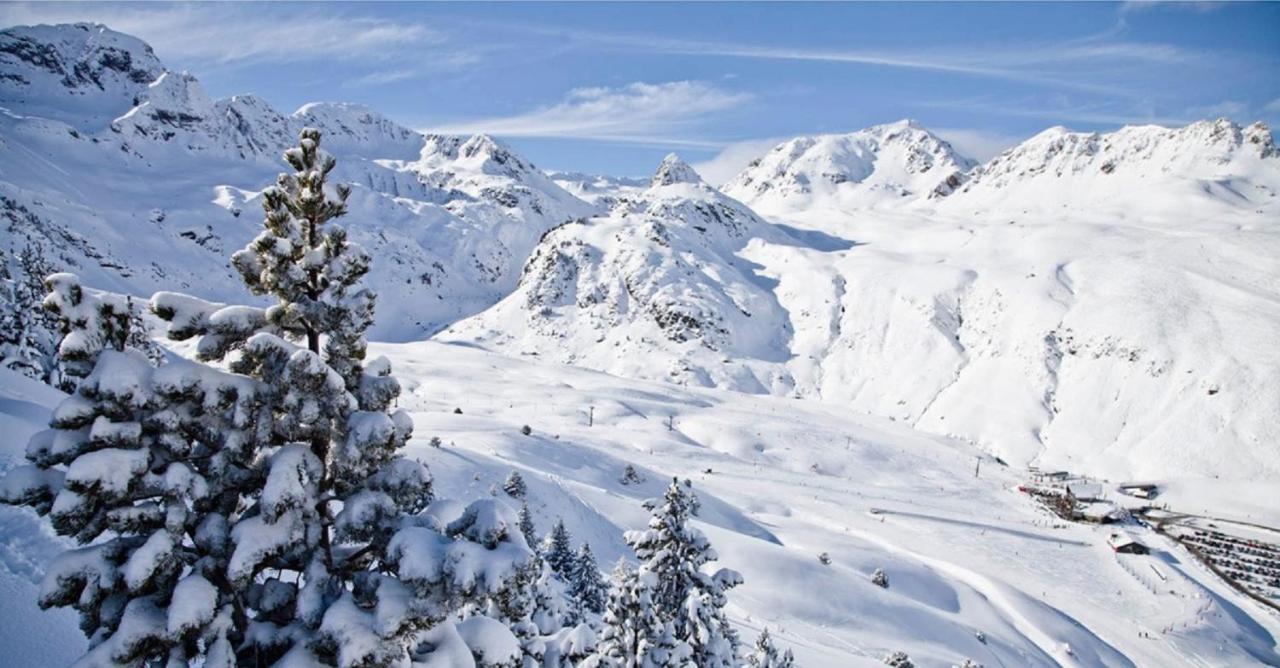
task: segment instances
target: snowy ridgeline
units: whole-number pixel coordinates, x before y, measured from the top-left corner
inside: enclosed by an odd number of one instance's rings
[[[848,134],[795,138],[768,152],[717,192],[676,159],[648,180],[543,172],[490,137],[423,136],[359,106],[320,102],[285,116],[252,94],[210,101],[193,75],[168,71],[144,43],[100,25],[15,28],[0,32],[0,154],[6,189],[0,200],[9,233],[0,244],[5,277],[6,330],[49,346],[27,317],[31,269],[75,271],[92,288],[142,296],[173,288],[219,302],[251,302],[224,258],[255,235],[262,186],[273,178],[277,157],[304,124],[320,128],[339,163],[334,179],[350,183],[351,237],[379,258],[367,281],[387,298],[371,333],[377,340],[414,341],[447,329],[442,337],[638,378],[829,401],[961,438],[1017,464],[1032,460],[1116,479],[1200,475],[1259,480],[1277,477],[1278,395],[1280,316],[1274,257],[1280,252],[1280,157],[1265,126],[1206,120],[1183,128],[1131,127],[1104,134],[1049,129],[984,164],[975,164],[917,123],[905,120]]]

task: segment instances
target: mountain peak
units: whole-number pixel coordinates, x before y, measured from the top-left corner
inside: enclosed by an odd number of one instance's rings
[[[651,180],[650,187],[668,186],[678,183],[700,184],[704,181],[695,170],[674,153],[670,153],[662,161]]]
[[[88,129],[101,127],[133,106],[133,99],[166,71],[150,46],[141,40],[95,23],[19,26],[0,30],[0,71],[5,73],[0,79],[0,103],[14,111],[52,118]]]
[[[754,206],[790,208],[808,206],[816,199],[836,199],[842,207],[861,207],[929,193],[950,176],[972,168],[973,162],[957,153],[950,145],[913,120],[906,119],[845,134],[801,136],[782,143],[751,164],[724,187],[726,193]]]

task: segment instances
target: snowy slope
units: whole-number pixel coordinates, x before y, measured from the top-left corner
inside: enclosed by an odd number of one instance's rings
[[[973,168],[973,162],[957,153],[951,146],[914,121],[904,120],[847,134],[798,137],[778,145],[724,185],[723,191],[764,213],[825,206],[835,208],[860,208],[878,205],[899,206],[903,200],[927,195],[944,184],[953,174]]]
[[[887,651],[905,648],[921,666],[950,666],[970,657],[987,665],[1067,666],[1236,665],[1276,662],[1280,622],[1208,574],[1182,550],[1139,528],[1138,535],[1158,549],[1151,560],[1171,581],[1155,595],[1133,564],[1121,564],[1105,543],[1107,529],[1055,523],[1014,488],[1021,474],[984,460],[981,478],[973,478],[974,449],[963,443],[923,434],[884,419],[854,416],[840,406],[631,381],[571,367],[513,359],[463,347],[429,342],[375,347],[391,358],[407,389],[401,403],[413,412],[417,431],[411,450],[431,466],[447,495],[487,494],[513,467],[525,472],[540,530],[562,515],[576,540],[588,539],[603,564],[626,553],[619,534],[646,521],[640,500],[656,495],[670,475],[691,476],[705,503],[699,518],[726,566],[742,571],[747,583],[730,594],[730,614],[749,639],[767,624],[806,666],[876,666]],[[1274,526],[1280,514],[1261,501],[1235,508]],[[640,486],[621,485],[618,477],[629,462],[646,478]],[[892,586],[884,591],[866,580],[876,567],[885,567]],[[425,445],[435,434],[446,444],[442,451]],[[1150,630],[1159,640],[1138,639],[1138,629]],[[833,557],[829,567],[816,558],[824,550]]]
[[[467,347],[426,342],[375,346],[371,353],[389,355],[406,390],[400,404],[412,413],[416,427],[408,452],[431,466],[439,493],[453,498],[504,497],[500,485],[512,469],[522,471],[537,527],[542,532],[563,517],[575,541],[587,540],[604,565],[628,554],[620,536],[648,519],[640,502],[661,492],[670,475],[690,476],[703,501],[698,520],[727,566],[743,572],[747,583],[730,593],[730,617],[748,640],[767,625],[783,646],[794,649],[800,665],[817,667],[876,666],[887,652],[905,649],[921,667],[946,667],[970,658],[989,666],[1241,666],[1276,663],[1280,621],[1209,574],[1181,548],[1142,528],[1130,529],[1155,550],[1151,557],[1116,557],[1105,544],[1108,528],[1061,524],[1013,488],[1021,475],[984,458],[980,477],[972,477],[975,451],[965,443],[921,433],[880,418],[854,416],[840,406],[628,380],[576,368],[510,358]],[[3,515],[0,526],[24,552],[1,552],[0,584],[28,581],[39,574],[40,563],[12,562],[42,540],[30,519]],[[38,395],[21,408],[6,403],[0,412],[25,411],[31,424],[54,398]],[[1280,522],[1276,509],[1261,503],[1247,509],[1265,523]],[[62,628],[56,616],[40,612],[15,625],[22,630],[52,618],[51,628]],[[640,484],[624,485],[619,477],[629,463],[645,478]],[[868,581],[875,568],[885,568],[891,586],[883,590]],[[441,450],[428,445],[432,435],[442,439]],[[1159,584],[1151,566],[1168,578]]]
[[[89,284],[142,295],[169,285],[225,300],[245,300],[226,263],[227,254],[252,238],[260,221],[256,196],[281,170],[280,154],[306,125],[322,129],[325,147],[339,157],[338,179],[354,183],[348,225],[355,239],[381,259],[373,273],[374,288],[394,292],[400,310],[384,312],[377,333],[381,338],[419,338],[458,318],[482,310],[512,289],[527,253],[548,228],[597,210],[554,184],[534,166],[491,138],[425,137],[363,107],[331,103],[310,104],[287,116],[252,95],[211,101],[193,75],[166,70],[144,43],[99,25],[81,24],[69,26],[18,27],[0,33],[0,180],[4,193],[0,205],[14,232],[3,240],[8,249],[38,242],[61,267],[82,273]]]

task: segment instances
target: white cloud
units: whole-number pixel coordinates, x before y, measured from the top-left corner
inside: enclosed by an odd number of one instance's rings
[[[1264,105],[1263,109],[1266,111],[1275,112],[1280,112],[1280,98],[1277,98]]]
[[[1212,53],[1187,49],[1170,44],[1121,41],[1114,39],[1126,29],[1121,20],[1115,28],[1103,33],[1072,40],[993,47],[907,46],[877,49],[835,49],[667,38],[661,36],[565,29],[560,27],[521,26],[522,30],[552,37],[596,44],[606,48],[676,55],[826,62],[929,71],[1009,81],[1046,88],[1071,90],[1129,98],[1140,97],[1142,92],[1108,82],[1106,65],[1130,66],[1136,63],[1207,63],[1215,57]]]
[[[1116,109],[1097,106],[1070,106],[1060,99],[1047,106],[1026,105],[1022,103],[997,103],[986,101],[960,100],[931,102],[922,102],[919,106],[999,116],[1041,119],[1056,124],[1080,123],[1085,124],[1122,126],[1127,125],[1146,125],[1181,126],[1190,123],[1195,119],[1162,115],[1150,109]]]
[[[1162,9],[1187,10],[1199,13],[1206,13],[1216,11],[1222,8],[1225,3],[1205,1],[1160,0],[1129,0],[1122,3],[1120,7],[1121,15],[1145,10]]]
[[[724,144],[690,137],[689,133],[703,124],[712,114],[729,109],[750,99],[749,95],[726,91],[703,82],[693,81],[677,81],[657,84],[638,82],[619,87],[591,87],[571,90],[562,101],[553,105],[510,116],[477,119],[432,126],[428,131],[450,134],[466,134],[479,132],[512,137],[559,137],[660,145],[718,148]]]
[[[705,161],[695,163],[691,165],[708,183],[717,187],[725,183],[737,175],[753,160],[762,156],[775,146],[785,140],[785,138],[765,138],[737,142],[727,145],[716,155]]]
[[[1011,147],[1023,141],[1027,137],[983,130],[964,128],[930,128],[934,133],[952,145],[961,155],[981,162],[985,162]]]

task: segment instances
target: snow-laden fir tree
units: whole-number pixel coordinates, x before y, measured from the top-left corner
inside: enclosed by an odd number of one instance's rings
[[[637,472],[633,465],[629,464],[625,467],[623,474],[620,479],[621,484],[626,485],[643,483],[643,479]]]
[[[892,668],[914,668],[915,665],[907,654],[901,651],[894,651],[884,657],[883,662]]]
[[[555,636],[576,623],[569,601],[566,584],[556,577],[544,560],[535,558],[518,571],[510,586],[487,614],[505,622],[519,640],[522,652],[528,665],[552,666],[560,664],[560,653],[556,648]]]
[[[503,485],[503,489],[510,497],[518,499],[524,499],[527,492],[527,488],[526,484],[518,471],[513,470],[505,480]]]
[[[542,557],[547,563],[555,574],[563,580],[568,581],[574,565],[575,555],[572,547],[570,535],[562,519],[558,519],[552,530],[543,539],[540,552]]]
[[[126,666],[184,662],[202,656],[208,666],[233,666],[248,614],[236,602],[226,568],[230,545],[228,516],[240,505],[239,484],[248,477],[260,436],[270,429],[269,416],[262,408],[256,381],[181,360],[155,369],[143,353],[127,348],[131,308],[126,298],[86,291],[72,274],[55,274],[46,280],[50,293],[44,303],[60,320],[65,333],[59,345],[59,358],[69,374],[81,378],[77,391],[54,410],[50,429],[34,435],[26,449],[31,465],[14,469],[0,483],[0,496],[5,502],[29,505],[49,517],[55,530],[85,546],[62,553],[47,568],[38,599],[42,607],[73,607],[81,613],[81,627],[91,641],[84,665]]]
[[[70,387],[64,381],[56,363],[56,348],[59,338],[58,318],[41,305],[45,295],[44,278],[54,273],[54,268],[47,260],[40,246],[30,245],[11,256],[0,247],[0,367],[11,369],[28,377],[59,387]]]
[[[758,637],[753,651],[748,657],[747,663],[750,668],[792,668],[795,663],[790,648],[780,653],[774,644],[768,629],[764,628]]]
[[[661,615],[654,597],[656,576],[652,573],[641,573],[630,567],[624,560],[620,560],[614,571],[598,644],[594,654],[582,664],[586,668],[674,668],[697,667],[692,661],[689,645],[676,639],[671,622]]]
[[[584,542],[580,547],[573,563],[573,567],[569,579],[569,594],[582,611],[597,614],[603,613],[608,592],[608,588],[601,576],[598,564],[591,550],[590,545]]]
[[[198,359],[225,361],[230,370],[179,359],[155,369],[144,354],[128,347],[134,311],[127,298],[88,291],[69,273],[51,276],[46,304],[63,325],[58,359],[69,374],[83,378],[77,391],[55,409],[49,430],[34,436],[27,450],[31,465],[15,469],[0,482],[0,497],[49,515],[55,530],[85,545],[53,560],[41,586],[40,605],[75,607],[91,644],[84,666],[272,665],[401,666],[454,645],[475,653],[464,631],[482,628],[485,649],[518,644],[508,628],[475,608],[500,597],[533,558],[514,513],[492,500],[476,501],[450,522],[430,512],[430,477],[425,467],[398,455],[413,426],[405,413],[390,408],[400,389],[385,360],[364,360],[364,332],[372,320],[373,295],[357,285],[368,267],[368,256],[331,221],[344,211],[345,191],[324,184],[334,161],[319,150],[319,134],[309,128],[286,157],[295,170],[263,193],[267,230],[234,260],[252,288],[278,299],[270,308],[226,306],[166,292],[152,298],[152,307],[178,340],[198,336]],[[460,614],[470,614],[466,629],[452,622]]]
[[[719,558],[704,534],[688,522],[699,506],[689,483],[673,479],[662,499],[646,502],[652,514],[647,530],[627,532],[625,538],[640,561],[639,573],[655,576],[654,602],[664,619],[671,622],[676,639],[691,646],[694,663],[701,668],[738,665],[738,640],[723,611],[726,591],[742,582],[741,575],[730,569],[720,569],[713,573],[702,572],[703,566]]]
[[[739,662],[737,633],[731,627],[723,610],[727,602],[725,591],[743,581],[736,571],[722,569],[711,577],[709,583],[691,590],[685,600],[683,610],[676,617],[676,637],[689,645],[694,663],[700,668],[736,668]]]
[[[884,588],[889,588],[889,583],[886,572],[881,568],[876,568],[871,577],[871,582],[877,586]]]
[[[527,502],[522,502],[518,517],[518,526],[527,543],[532,546],[537,544],[536,528],[529,508]]]

